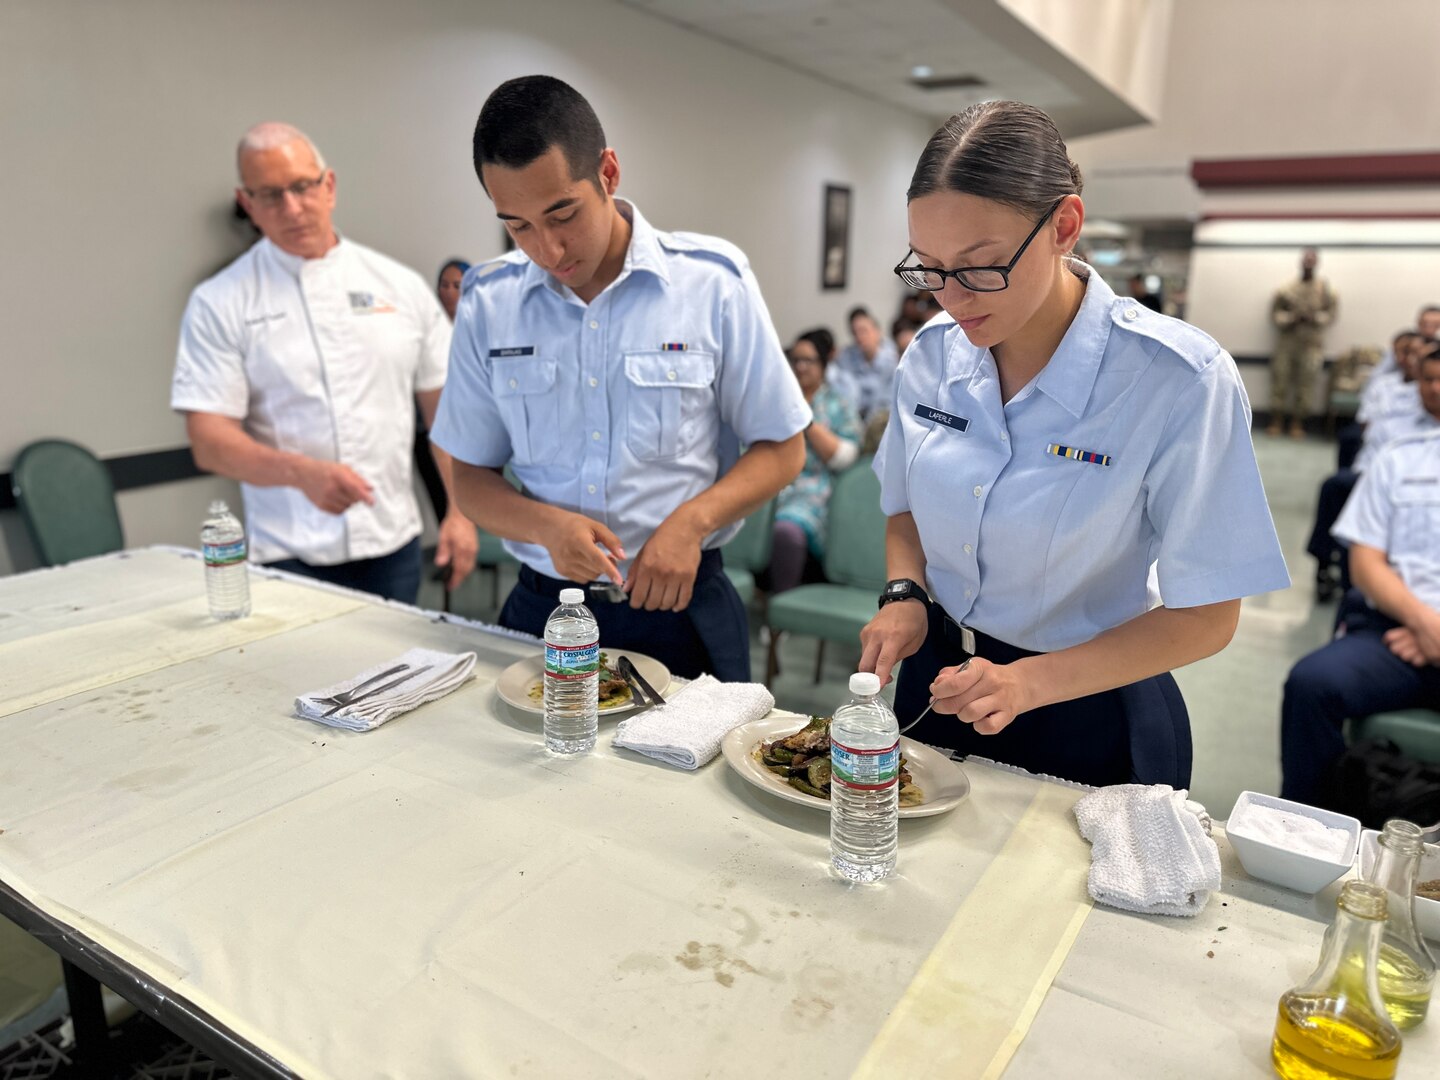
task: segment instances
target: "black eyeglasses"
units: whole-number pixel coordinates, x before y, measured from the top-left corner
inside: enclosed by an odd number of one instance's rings
[[[255,190],[245,188],[246,194],[257,203],[268,208],[279,207],[287,193],[294,196],[299,201],[305,200],[326,178],[323,170],[320,175],[313,179],[301,179],[283,187],[266,187]]]
[[[947,278],[953,278],[965,289],[975,292],[998,292],[1008,288],[1008,277],[1030,244],[1063,201],[1064,196],[1053,204],[1037,223],[1008,263],[1002,266],[966,267],[953,269],[919,266],[906,266],[904,259],[893,271],[908,287],[937,293],[943,289]],[[906,258],[914,254],[913,249]]]

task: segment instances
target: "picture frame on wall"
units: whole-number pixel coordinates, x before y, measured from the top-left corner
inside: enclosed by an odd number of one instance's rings
[[[847,185],[826,184],[824,188],[822,230],[822,253],[821,284],[822,290],[835,290],[846,289],[848,282],[849,240],[852,190]]]

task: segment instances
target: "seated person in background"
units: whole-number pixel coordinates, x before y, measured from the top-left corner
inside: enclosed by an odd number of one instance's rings
[[[891,328],[891,337],[898,357],[902,358],[912,339],[919,328],[918,324],[902,316],[893,322]]]
[[[907,294],[902,301],[899,317],[914,323],[918,327],[922,326],[942,310],[933,293],[923,290],[916,290]]]
[[[808,557],[823,559],[829,500],[833,485],[833,475],[851,466],[859,454],[859,423],[854,408],[825,381],[825,363],[811,341],[801,337],[786,353],[802,392],[815,417],[805,432],[805,463],[799,476],[778,495],[770,575],[771,593],[781,593],[802,583]]]
[[[827,328],[819,327],[800,334],[797,339],[810,342],[814,347],[823,365],[827,367],[836,357],[836,344],[833,334]]]
[[[1393,439],[1425,431],[1435,422],[1424,409],[1415,382],[1419,357],[1435,349],[1437,343],[1411,333],[1403,333],[1395,338],[1393,347],[1397,362],[1397,376],[1373,399],[1371,421],[1366,426],[1362,445],[1352,467],[1340,469],[1322,483],[1317,500],[1316,521],[1306,550],[1317,560],[1317,597],[1324,602],[1349,588],[1350,580],[1344,545],[1333,536],[1331,530],[1364,468],[1377,452]]]
[[[1129,291],[1131,296],[1144,306],[1158,312],[1164,311],[1161,296],[1157,293],[1149,291],[1146,285],[1146,276],[1141,273],[1134,273],[1129,280]]]
[[[415,403],[428,423],[433,420],[446,376],[451,328],[427,282],[412,270],[335,232],[332,222],[337,180],[308,136],[288,124],[262,123],[245,132],[237,151],[240,203],[264,237],[228,267],[194,288],[183,317],[171,399],[172,408],[184,413],[193,454],[198,467],[242,482],[251,560],[407,603],[415,603],[421,574],[421,521],[412,474]],[[448,567],[452,589],[473,569],[479,541],[474,527],[453,505],[441,522],[435,565]],[[435,449],[443,483],[450,484],[450,457]]]
[[[1440,305],[1430,304],[1421,308],[1417,315],[1415,329],[1409,332],[1418,333],[1423,337],[1440,338]],[[1380,362],[1371,372],[1370,382],[1394,374],[1397,368],[1397,360],[1393,347],[1385,352]],[[1362,391],[1362,410],[1364,404]]]
[[[856,307],[850,312],[849,321],[854,342],[843,349],[826,371],[826,380],[857,409],[862,420],[868,419],[875,409],[887,407],[893,394],[894,380],[899,360],[894,344],[885,338],[877,322],[864,307]]]
[[[1342,722],[1379,712],[1416,707],[1440,708],[1440,516],[1440,429],[1390,441],[1363,475],[1335,527],[1335,534],[1350,545],[1351,572],[1360,596],[1347,597],[1343,635],[1297,662],[1286,681],[1282,707],[1282,797],[1325,806],[1330,770],[1344,749]],[[1440,351],[1431,351],[1420,365],[1420,392],[1433,429],[1440,420]]]
[[[470,267],[469,262],[456,258],[447,261],[442,267],[437,278],[437,295],[446,314],[452,324],[455,320],[457,307],[461,292],[461,284],[465,273]]]

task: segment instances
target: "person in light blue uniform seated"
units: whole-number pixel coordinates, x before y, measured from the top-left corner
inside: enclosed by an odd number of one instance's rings
[[[887,680],[901,660],[895,706],[902,723],[915,719],[933,698],[935,710],[911,733],[919,740],[1096,786],[1131,781],[1189,786],[1192,754],[1187,712],[1170,670],[1222,650],[1234,633],[1242,597],[1288,586],[1289,579],[1267,505],[1250,438],[1251,411],[1232,358],[1204,332],[1117,295],[1093,269],[1070,257],[1083,223],[1082,181],[1053,122],[1042,111],[1014,102],[988,102],[951,117],[924,149],[908,192],[910,252],[896,270],[908,286],[933,290],[944,309],[913,339],[900,370],[890,420],[876,460],[887,527],[888,583],[877,615],[862,633],[862,666]]]
[[[748,625],[743,605],[722,569],[720,546],[755,511],[795,478],[804,462],[803,430],[811,420],[744,254],[723,239],[654,229],[633,205],[615,197],[621,168],[589,103],[569,85],[545,75],[503,83],[485,102],[474,132],[474,164],[480,181],[519,250],[470,270],[463,281],[451,357],[452,373],[431,438],[455,458],[456,497],[467,516],[502,539],[523,568],[499,618],[502,625],[539,636],[563,586],[586,586],[604,647],[648,652],[683,677],[709,672],[726,681],[749,680]],[[508,463],[525,490],[519,493],[501,474]]]
[[[844,397],[858,413],[862,421],[868,421],[874,413],[887,407],[893,394],[895,374],[899,365],[899,354],[894,343],[885,338],[875,318],[863,307],[855,307],[848,315],[853,341],[842,350],[826,370],[826,382]]]
[[[1421,356],[1435,349],[1437,343],[1416,333],[1404,332],[1394,339],[1392,349],[1396,364],[1395,375],[1370,402],[1359,449],[1349,467],[1342,468],[1322,482],[1317,498],[1316,519],[1306,551],[1317,560],[1316,581],[1318,600],[1327,601],[1351,588],[1347,547],[1331,531],[1362,473],[1378,452],[1394,439],[1421,432],[1435,422],[1422,406],[1416,381]]]
[[[1420,361],[1418,383],[1429,431],[1390,440],[1364,472],[1334,527],[1334,534],[1349,545],[1350,570],[1356,587],[1347,594],[1340,614],[1345,633],[1295,664],[1286,681],[1282,706],[1282,796],[1320,806],[1338,804],[1330,773],[1344,749],[1343,722],[1376,713],[1409,708],[1440,709],[1440,428],[1440,350],[1433,350]]]

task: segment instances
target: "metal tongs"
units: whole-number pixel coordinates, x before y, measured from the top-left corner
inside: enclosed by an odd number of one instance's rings
[[[640,674],[628,657],[622,654],[617,659],[615,667],[618,672],[631,688],[634,697],[642,707],[662,705],[666,704],[665,700]]]

